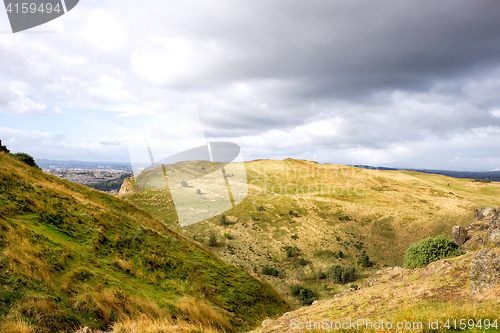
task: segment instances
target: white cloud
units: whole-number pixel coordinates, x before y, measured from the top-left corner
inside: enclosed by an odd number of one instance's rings
[[[127,34],[127,30],[121,21],[117,13],[102,9],[99,7],[88,12],[86,17],[87,23],[81,33],[81,37],[92,45],[100,49],[109,50],[115,49],[123,45],[126,39]]]

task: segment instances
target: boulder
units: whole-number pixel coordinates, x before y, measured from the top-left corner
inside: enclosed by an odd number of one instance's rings
[[[471,263],[469,273],[469,281],[471,289],[474,292],[486,290],[496,287],[500,284],[500,248],[483,248],[478,253]]]
[[[487,234],[488,240],[489,242],[497,247],[500,247],[500,229],[490,229]]]
[[[460,226],[454,226],[452,230],[452,236],[455,243],[460,247],[469,239],[469,237],[466,229],[465,229]]]
[[[495,208],[491,207],[486,207],[479,210],[476,209],[474,212],[475,212],[475,222],[491,219],[498,218],[498,213]]]

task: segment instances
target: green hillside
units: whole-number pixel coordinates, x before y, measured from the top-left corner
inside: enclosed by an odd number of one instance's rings
[[[290,308],[270,286],[233,265],[226,264],[209,251],[167,227],[148,213],[125,201],[80,185],[53,177],[13,159],[0,151],[0,332],[73,332],[82,327],[87,326],[105,331],[128,332],[128,328],[139,323],[157,331],[170,331],[174,325],[181,332],[201,331],[205,332],[240,331],[258,324],[264,319],[286,312]]]
[[[290,294],[290,286],[299,284],[311,288],[319,299],[331,297],[346,287],[321,279],[326,270],[334,264],[357,266],[358,284],[376,269],[402,264],[404,253],[410,244],[429,236],[443,234],[450,236],[452,225],[466,226],[474,217],[474,209],[486,206],[500,206],[500,183],[483,183],[437,175],[406,171],[382,171],[361,169],[348,166],[288,159],[284,160],[259,160],[245,163],[250,194],[241,204],[224,213],[227,223],[222,226],[220,216],[180,229],[171,196],[168,190],[140,190],[132,179],[125,182],[130,193],[121,196],[147,211],[184,235],[208,247],[209,230],[213,230],[217,239],[216,247],[210,247],[223,261],[239,265],[269,281],[290,303],[300,306],[299,300]],[[359,267],[358,262],[365,253],[370,258],[371,267]],[[276,268],[278,276],[262,275],[262,271],[266,266]],[[151,178],[151,172],[138,178],[139,186]],[[344,254],[344,258],[337,258],[339,250]]]

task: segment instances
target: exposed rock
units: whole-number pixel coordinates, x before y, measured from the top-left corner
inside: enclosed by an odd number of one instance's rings
[[[458,246],[462,247],[462,246],[469,238],[468,234],[466,229],[465,229],[460,226],[454,226],[452,230],[452,236],[454,241]]]
[[[493,229],[489,230],[487,235],[488,237],[488,241],[498,247],[500,247],[500,229]]]
[[[467,229],[464,229],[457,226],[453,228],[452,232],[454,241],[459,245],[461,241],[465,238],[465,240],[462,244],[461,247],[466,250],[473,250],[478,249],[484,246],[489,246],[491,245],[500,247],[500,208],[496,209],[492,207],[486,207],[479,210],[475,210],[475,221],[469,225]]]
[[[498,218],[499,214],[493,207],[486,207],[479,210],[476,209],[474,212],[475,212],[475,222],[480,221],[484,221],[482,220],[489,219]]]
[[[119,191],[119,194],[130,194],[139,192],[142,188],[139,187],[135,185],[135,181],[133,177],[129,178],[126,178],[123,182],[121,187]]]
[[[92,333],[92,331],[89,327],[86,327],[82,328],[75,332],[78,333]]]
[[[262,327],[266,327],[267,326],[273,322],[273,320],[269,319],[267,319],[262,322]]]
[[[492,288],[500,284],[500,249],[496,248],[485,248],[480,250],[471,263],[469,274],[469,282],[473,292],[487,290]]]

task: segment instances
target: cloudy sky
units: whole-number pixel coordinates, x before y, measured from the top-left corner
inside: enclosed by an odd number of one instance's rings
[[[73,10],[56,20],[24,32],[12,34],[6,12],[0,9],[0,140],[15,152],[24,151],[38,158],[95,161],[128,161],[127,136],[144,122],[185,107],[196,108],[207,141],[228,141],[240,145],[244,159],[293,157],[321,162],[454,170],[492,170],[500,166],[500,3],[496,0],[414,0],[410,1],[332,0],[275,0],[271,1],[229,0],[137,1],[82,0]],[[173,121],[164,127],[179,125]]]

